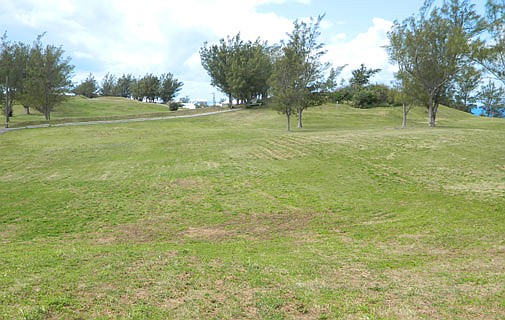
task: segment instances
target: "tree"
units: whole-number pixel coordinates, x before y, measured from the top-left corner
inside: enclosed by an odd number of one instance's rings
[[[244,43],[240,38],[240,33],[234,39],[233,46],[230,51],[231,53],[229,58],[231,62],[227,78],[231,94],[238,100],[247,103],[254,99],[261,97],[266,96],[268,89],[268,80],[272,71],[269,49],[266,43],[262,43],[258,38],[255,42],[248,41]]]
[[[115,96],[117,95],[116,91],[117,87],[117,80],[115,76],[109,73],[107,73],[102,80],[102,82],[100,90],[100,94],[103,96]]]
[[[302,114],[305,109],[320,102],[318,94],[324,88],[326,81],[324,77],[325,71],[329,68],[329,64],[321,62],[321,58],[326,52],[323,48],[323,44],[318,42],[320,23],[324,17],[324,15],[315,19],[311,19],[310,23],[295,21],[292,33],[288,34],[288,39],[287,43],[282,43],[280,48],[277,52],[277,57],[274,63],[274,69],[271,80],[272,94],[275,103],[277,103],[282,113],[286,114],[288,123],[288,130],[290,130],[290,116],[293,110],[296,111],[299,129],[303,126],[302,119]]]
[[[114,90],[117,95],[125,98],[129,98],[132,94],[132,86],[135,81],[134,77],[130,74],[127,75],[123,74],[117,81],[115,90]]]
[[[475,13],[474,6],[467,0],[450,0],[444,1],[441,7],[433,7],[433,1],[427,0],[421,9],[418,17],[412,16],[401,22],[395,21],[392,29],[388,34],[390,44],[386,47],[391,61],[397,63],[402,71],[408,76],[411,83],[424,91],[425,104],[428,109],[430,127],[435,127],[437,110],[440,102],[446,95],[451,83],[459,72],[464,64],[469,62],[470,49],[476,41],[474,37],[481,32],[479,16]]]
[[[501,117],[505,116],[505,88],[496,86],[494,82],[490,80],[486,85],[482,86],[479,95],[479,101],[483,104],[484,114],[490,117]]]
[[[418,89],[420,88],[410,81],[411,78],[405,73],[399,72],[394,76],[397,78],[397,82],[394,83],[394,87],[395,87],[399,95],[399,99],[402,107],[402,127],[403,129],[407,127],[407,120],[408,114],[420,100],[423,100],[422,96],[423,92]]]
[[[183,83],[177,79],[170,73],[166,74],[162,74],[160,78],[160,82],[159,97],[166,103],[172,101],[181,89],[182,89]]]
[[[287,47],[283,47],[279,56],[275,61],[271,78],[270,79],[272,98],[274,103],[277,107],[278,111],[286,115],[287,125],[287,130],[290,131],[290,118],[297,105],[301,103],[300,101],[304,99],[305,92],[300,86],[298,79],[298,77],[302,71],[302,62],[300,58],[296,53],[293,48]]]
[[[26,78],[27,63],[29,58],[30,48],[29,46],[21,42],[13,43],[7,40],[7,35],[6,33],[1,37],[0,52],[0,91],[2,94],[2,101],[6,103],[3,108],[4,115],[6,116],[6,127],[8,127],[10,117],[13,116],[13,108],[12,108],[14,101],[23,104],[27,113],[29,113],[29,108],[23,101],[24,89],[24,85]]]
[[[234,98],[245,103],[249,101],[266,95],[268,90],[268,80],[271,74],[272,66],[270,55],[270,49],[266,42],[261,42],[259,38],[255,42],[249,41],[243,41],[239,33],[233,37],[225,39],[221,39],[219,45],[213,45],[207,48],[207,43],[200,49],[200,53],[202,65],[211,78],[211,84],[219,89],[228,96],[230,105]]]
[[[221,38],[219,45],[213,45],[207,48],[207,42],[204,43],[204,47],[200,49],[200,56],[202,65],[209,75],[211,79],[211,84],[219,89],[228,96],[230,105],[232,104],[233,97],[228,78],[230,72],[231,66],[233,42],[237,41],[228,37],[227,40]]]
[[[137,98],[140,102],[145,98],[149,102],[155,102],[156,98],[157,98],[159,93],[160,81],[158,77],[152,74],[146,74],[145,76],[137,80],[135,91],[136,91]]]
[[[366,86],[370,83],[370,78],[377,73],[381,71],[381,69],[370,69],[366,68],[364,64],[361,64],[360,68],[352,71],[352,78],[349,80],[350,84],[358,90]]]
[[[462,67],[460,71],[456,76],[452,87],[454,92],[453,99],[454,99],[455,107],[460,110],[467,112],[471,112],[471,108],[475,107],[475,103],[477,99],[475,92],[481,82],[482,78],[482,71],[478,69],[471,65],[467,65]]]
[[[78,95],[82,95],[89,98],[93,98],[97,96],[98,86],[97,82],[92,74],[90,73],[85,80],[84,80],[78,85],[73,89],[73,92]]]
[[[12,115],[12,107],[13,96],[15,92],[14,84],[16,76],[14,58],[14,46],[11,42],[7,40],[7,36],[6,33],[2,36],[1,41],[2,41],[0,49],[0,73],[1,77],[0,80],[2,91],[2,99],[4,103],[3,112],[5,116],[5,127],[7,128],[9,124],[9,119]]]
[[[39,111],[44,114],[46,120],[50,120],[50,113],[56,105],[60,103],[66,99],[65,93],[69,90],[71,84],[70,77],[74,67],[70,63],[70,58],[63,58],[64,49],[52,45],[42,46],[41,39],[43,35],[40,35],[37,39],[31,49],[27,69],[27,78],[25,84],[25,89],[26,93],[25,100],[29,105],[34,107]]]

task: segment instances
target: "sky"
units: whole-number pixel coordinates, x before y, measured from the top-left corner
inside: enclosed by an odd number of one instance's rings
[[[79,83],[91,73],[100,82],[107,72],[119,76],[130,73],[137,77],[150,73],[157,75],[170,72],[185,85],[178,97],[188,96],[192,99],[203,99],[211,102],[214,92],[218,100],[224,95],[211,86],[209,77],[201,65],[199,51],[205,42],[218,43],[220,39],[240,33],[244,40],[266,40],[270,44],[279,43],[291,31],[295,20],[305,20],[325,13],[321,26],[320,42],[324,43],[327,51],[324,60],[335,66],[348,65],[340,76],[347,81],[351,76],[351,71],[363,64],[369,68],[382,69],[371,81],[388,84],[393,80],[395,67],[388,62],[388,57],[382,46],[387,45],[387,33],[395,20],[402,20],[417,12],[424,0],[185,0],[181,1],[163,0],[0,0],[0,31],[6,31],[9,40],[30,43],[40,34],[47,32],[42,39],[43,43],[61,46],[75,67],[73,77],[74,83]],[[474,0],[478,11],[482,12],[485,0]]]

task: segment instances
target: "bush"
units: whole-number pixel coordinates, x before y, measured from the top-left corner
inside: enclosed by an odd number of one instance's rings
[[[169,110],[172,111],[176,111],[184,105],[180,102],[170,102],[169,105]]]
[[[358,108],[368,108],[377,103],[377,98],[375,92],[367,88],[354,93],[352,100],[353,105]]]

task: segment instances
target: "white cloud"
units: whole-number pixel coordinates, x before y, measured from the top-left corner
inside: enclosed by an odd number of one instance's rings
[[[211,93],[218,91],[209,87],[210,80],[201,65],[198,51],[205,41],[214,43],[228,35],[232,36],[240,32],[243,39],[254,40],[259,37],[273,44],[286,37],[286,33],[292,31],[292,19],[282,16],[282,12],[261,12],[260,6],[268,4],[280,4],[299,3],[310,6],[311,0],[186,0],[182,1],[136,0],[44,0],[2,0],[0,4],[0,20],[7,21],[6,29],[16,28],[24,31],[29,42],[38,34],[47,31],[46,42],[63,46],[66,54],[72,56],[77,67],[75,81],[80,81],[92,71],[98,81],[108,72],[119,76],[123,73],[131,73],[138,76],[148,73],[160,74],[170,72],[188,85],[183,88],[182,95],[212,96]],[[343,75],[348,78],[351,70],[364,62],[367,67],[387,69],[391,73],[386,54],[380,46],[386,44],[386,32],[391,28],[391,22],[376,17],[368,30],[351,39],[344,32],[330,34],[342,22],[322,20],[321,30],[327,37],[328,60],[335,65],[349,64]]]
[[[332,42],[327,45],[328,52],[325,58],[336,66],[348,64],[342,73],[341,78],[348,79],[352,76],[351,71],[357,68],[363,63],[368,68],[379,68],[383,70],[371,81],[387,81],[392,79],[392,72],[394,72],[394,67],[389,64],[387,54],[383,46],[388,45],[387,32],[392,28],[392,22],[379,18],[372,19],[372,26],[365,32],[359,34],[355,37],[346,41],[347,37],[343,34],[339,34],[332,38]]]

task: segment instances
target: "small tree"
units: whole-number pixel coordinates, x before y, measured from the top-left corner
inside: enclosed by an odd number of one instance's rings
[[[454,97],[455,107],[460,110],[467,112],[471,112],[471,108],[475,107],[475,103],[477,99],[475,92],[481,82],[482,78],[482,71],[477,69],[473,65],[468,65],[462,67],[460,71],[456,76],[453,85],[454,92]]]
[[[73,93],[77,94],[78,95],[82,95],[89,98],[93,98],[97,96],[98,86],[97,82],[92,74],[90,73],[85,80],[84,80],[78,85],[73,89]]]
[[[102,82],[100,90],[100,95],[105,96],[116,96],[117,94],[116,90],[117,88],[117,80],[115,76],[109,73],[107,73],[102,80]]]
[[[480,99],[479,100],[483,105],[484,112],[486,116],[493,117],[503,117],[505,114],[505,88],[496,86],[493,81],[489,81],[486,85],[482,86],[479,95]]]
[[[270,80],[272,99],[278,110],[280,112],[286,116],[287,124],[287,130],[290,131],[291,126],[290,122],[291,116],[298,104],[304,99],[305,91],[300,85],[298,78],[303,68],[303,63],[300,58],[292,48],[288,47],[283,47],[279,56],[274,63],[273,70]]]

